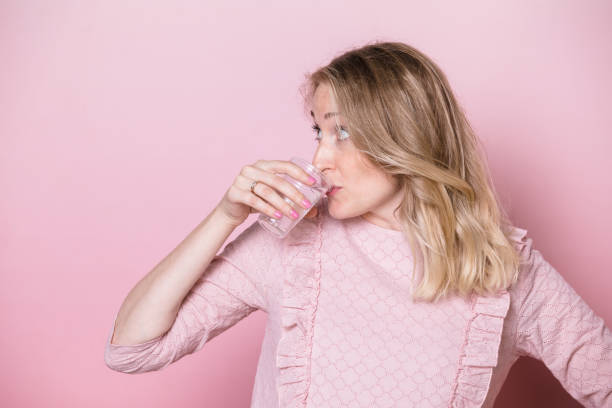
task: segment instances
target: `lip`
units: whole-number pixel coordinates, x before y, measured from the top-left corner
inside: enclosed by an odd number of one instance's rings
[[[327,193],[326,191],[326,195],[331,196],[331,195],[335,195],[342,187],[337,186],[333,186]]]

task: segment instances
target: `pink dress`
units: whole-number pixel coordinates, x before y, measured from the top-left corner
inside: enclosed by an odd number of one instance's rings
[[[543,361],[568,392],[586,407],[612,407],[612,334],[605,324],[533,246],[524,229],[515,228],[513,235],[523,259],[518,284],[494,296],[474,296],[468,300],[455,297],[433,304],[410,301],[412,254],[401,232],[382,228],[357,217],[339,221],[329,216],[324,198],[317,219],[303,219],[285,239],[278,240],[254,222],[216,256],[183,302],[173,326],[165,334],[140,344],[126,346],[110,344],[114,322],[106,343],[105,362],[111,369],[126,373],[141,373],[161,369],[183,357],[199,350],[210,340],[258,309],[267,312],[268,317],[250,407],[491,407],[513,363],[523,354]]]

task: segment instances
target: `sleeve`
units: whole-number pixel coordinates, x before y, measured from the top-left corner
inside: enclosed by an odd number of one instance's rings
[[[516,338],[517,352],[521,355],[525,355],[542,361],[560,382],[570,395],[586,407],[612,407],[612,335],[601,317],[595,314],[587,304],[549,263],[545,261],[539,251],[534,249],[528,269],[529,288],[520,310]]]
[[[131,345],[118,345],[110,343],[115,328],[116,316],[106,343],[104,356],[106,365],[113,370],[125,373],[141,373],[159,370],[187,355],[199,350],[209,341],[253,312],[259,309],[267,311],[267,286],[264,278],[273,257],[278,256],[278,242],[255,221],[234,240],[227,244],[221,253],[215,256],[200,278],[186,296],[178,311],[175,321],[167,332],[155,338],[139,344]]]

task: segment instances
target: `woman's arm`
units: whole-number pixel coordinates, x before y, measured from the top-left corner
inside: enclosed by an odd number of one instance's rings
[[[122,305],[117,315],[115,330],[110,344],[129,345],[138,344],[158,337],[167,331],[174,322],[182,302],[235,227],[220,213],[217,206],[190,234],[131,290]]]
[[[281,249],[282,243],[261,227],[258,222],[254,222],[232,241],[228,243],[220,254],[215,256],[180,305],[177,315],[168,331],[154,338],[137,344],[121,345],[110,343],[111,333],[108,338],[105,350],[105,363],[111,369],[125,373],[141,373],[159,370],[187,355],[200,350],[206,343],[232,326],[256,310],[268,310],[268,303],[270,282],[281,277],[282,270],[281,259]]]
[[[612,407],[612,335],[602,318],[598,316],[551,265],[545,261],[539,251],[534,249],[531,254],[527,280],[530,279],[529,291],[525,297],[519,315],[516,344],[518,353],[541,360],[572,396],[586,407]]]
[[[245,221],[251,212],[271,215],[278,209],[288,216],[293,208],[281,197],[280,192],[298,204],[306,197],[291,184],[277,173],[287,174],[308,184],[314,182],[304,170],[291,161],[259,160],[253,165],[244,166],[216,208],[168,255],[130,291],[116,316],[105,350],[105,362],[112,369],[130,373],[157,370],[200,348],[208,341],[257,309],[267,310],[267,285],[265,276],[269,276],[271,261],[280,259],[280,241],[254,223],[228,245],[220,255],[216,253],[234,229]]]

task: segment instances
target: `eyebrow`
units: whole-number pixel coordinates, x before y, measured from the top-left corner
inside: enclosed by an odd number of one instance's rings
[[[339,115],[339,113],[337,112],[328,112],[324,114],[324,120],[326,120],[331,117]],[[314,117],[315,119],[314,113],[311,109],[310,113],[314,120]]]

